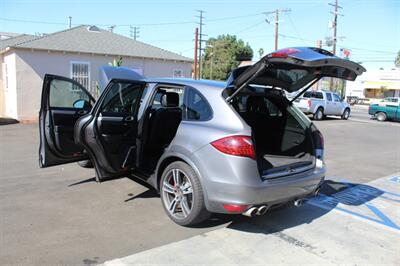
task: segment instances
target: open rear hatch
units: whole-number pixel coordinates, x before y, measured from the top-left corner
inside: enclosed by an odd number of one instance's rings
[[[291,104],[296,98],[289,102],[284,95],[283,90],[290,92],[300,91],[299,96],[322,77],[333,77],[352,81],[366,70],[361,65],[335,56],[329,52],[318,48],[300,47],[279,50],[267,55],[255,64],[233,70],[227,81],[227,87],[224,93],[227,102],[230,103],[251,128],[256,151],[258,164],[261,175],[266,178],[275,178],[308,170],[315,166],[318,147],[314,138],[316,129],[305,115]]]

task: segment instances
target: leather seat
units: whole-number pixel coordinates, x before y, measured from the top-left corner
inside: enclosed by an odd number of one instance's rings
[[[164,150],[170,143],[174,137],[180,123],[182,119],[182,111],[179,105],[179,97],[178,93],[172,92],[167,92],[161,96],[161,107],[153,112],[150,118],[149,125],[149,134],[147,138],[145,151],[147,155],[151,158],[158,159],[162,154]]]

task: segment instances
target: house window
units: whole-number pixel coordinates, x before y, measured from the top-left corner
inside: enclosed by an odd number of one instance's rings
[[[86,62],[71,62],[71,78],[81,84],[84,88],[89,89],[90,89],[89,84],[90,86],[90,63]]]
[[[176,78],[180,78],[184,77],[183,74],[183,70],[181,69],[175,69],[173,72],[173,77]]]

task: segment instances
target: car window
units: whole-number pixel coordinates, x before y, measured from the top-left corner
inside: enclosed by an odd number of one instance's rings
[[[330,93],[326,93],[326,96],[328,101],[332,101],[332,95]]]
[[[304,98],[308,98],[323,99],[323,95],[322,92],[308,91],[306,92],[305,92],[303,96]]]
[[[333,94],[334,101],[336,102],[340,102],[341,100],[339,96],[335,94]]]
[[[186,120],[197,121],[205,121],[211,119],[212,115],[212,111],[210,105],[202,94],[196,90],[192,88],[186,88],[186,97],[185,104],[186,116]]]
[[[83,100],[90,104],[93,104],[88,94],[79,86],[69,81],[52,79],[50,85],[49,103],[50,107],[71,108],[77,108],[78,105],[75,103],[81,102]],[[83,108],[84,104],[80,104],[80,108]]]
[[[281,117],[283,114],[279,107],[272,101],[264,95],[249,95],[244,93],[239,95],[233,100],[232,104],[237,111],[241,113],[249,113],[261,115],[267,117]]]
[[[179,97],[179,105],[178,105],[181,109],[183,106],[183,99],[184,89],[181,87],[172,87],[168,86],[168,87],[159,86],[155,95],[152,103],[151,106],[152,109],[156,109],[161,108],[161,101],[162,95],[163,95],[168,92],[173,92],[178,93]]]
[[[103,113],[130,114],[134,114],[139,104],[142,90],[142,85],[129,83],[117,82],[112,85],[110,90],[108,91],[102,104],[101,111]]]

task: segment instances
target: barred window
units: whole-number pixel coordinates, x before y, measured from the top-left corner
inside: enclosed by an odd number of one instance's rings
[[[85,88],[89,90],[90,88],[90,64],[86,62],[71,62],[71,78],[79,83]]]

